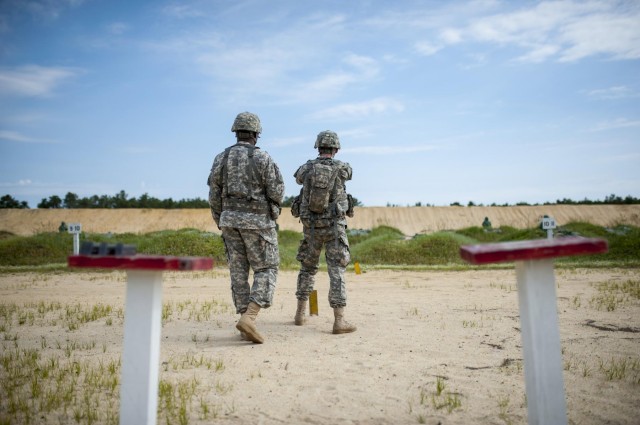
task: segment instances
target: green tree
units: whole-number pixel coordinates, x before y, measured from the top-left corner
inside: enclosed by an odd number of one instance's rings
[[[22,209],[29,209],[28,203],[25,201],[19,201],[12,197],[12,196],[8,194],[0,197],[0,209],[7,209],[11,208]]]
[[[37,208],[48,209],[53,209],[62,208],[62,200],[59,196],[55,195],[54,195],[52,196],[51,196],[47,199],[43,198],[39,204],[38,203]]]
[[[126,193],[123,189],[113,198],[113,208],[128,208],[131,206]]]
[[[71,209],[78,208],[79,206],[79,196],[73,193],[69,192],[65,195],[63,202],[63,207],[66,208]]]

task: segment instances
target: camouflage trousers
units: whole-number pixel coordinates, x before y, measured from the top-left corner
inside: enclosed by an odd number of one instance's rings
[[[276,228],[258,229],[243,229],[223,227],[222,233],[230,271],[232,296],[237,313],[244,313],[251,301],[266,309],[271,306],[277,281],[278,267],[280,262]],[[249,286],[249,277],[250,269],[253,269],[253,285]]]
[[[297,300],[307,300],[314,286],[315,280],[319,265],[319,260],[322,248],[325,247],[325,256],[327,264],[330,283],[328,298],[329,303],[332,308],[346,307],[345,270],[350,261],[350,254],[349,245],[346,233],[346,227],[342,225],[318,228],[313,229],[305,224],[304,229],[304,238],[301,242],[296,259],[302,264],[298,275],[296,296]]]

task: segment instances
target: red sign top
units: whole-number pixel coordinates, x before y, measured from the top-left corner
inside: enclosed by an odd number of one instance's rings
[[[206,257],[184,257],[143,255],[123,256],[100,256],[74,255],[68,257],[68,267],[96,268],[120,269],[135,270],[166,270],[179,271],[208,270],[213,267],[213,259]]]
[[[463,259],[473,264],[485,264],[514,261],[544,259],[566,256],[604,253],[608,251],[608,245],[606,240],[594,238],[566,237],[567,238],[546,239],[510,242],[475,245],[465,245],[460,248],[460,254]]]

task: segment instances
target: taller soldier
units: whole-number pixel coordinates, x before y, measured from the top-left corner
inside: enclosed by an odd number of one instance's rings
[[[349,245],[346,232],[346,216],[353,216],[353,204],[351,196],[346,193],[345,182],[352,179],[351,166],[334,158],[340,147],[340,140],[335,132],[327,130],[318,133],[314,148],[318,149],[318,158],[308,161],[297,170],[294,175],[297,183],[304,186],[292,207],[293,215],[300,218],[303,225],[304,238],[299,247],[297,258],[301,265],[297,281],[297,309],[294,320],[295,324],[301,326],[306,322],[305,313],[308,298],[314,286],[315,276],[318,270],[320,253],[324,245],[330,284],[328,300],[334,311],[333,333],[338,334],[354,332],[357,327],[344,320],[344,309],[346,305],[346,293],[345,270],[350,261]]]
[[[209,190],[209,202],[214,221],[222,233],[230,271],[232,297],[237,313],[242,315],[236,325],[244,338],[257,343],[263,343],[264,339],[255,326],[256,318],[261,308],[271,307],[277,280],[279,261],[279,252],[275,220],[279,214],[284,192],[284,183],[279,168],[267,152],[259,149],[256,144],[262,129],[259,117],[252,113],[244,112],[237,115],[231,129],[236,135],[237,143],[227,148],[216,156],[208,179]],[[254,271],[253,284],[249,285],[249,269]]]

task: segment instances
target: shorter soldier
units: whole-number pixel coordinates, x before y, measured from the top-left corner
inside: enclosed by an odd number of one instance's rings
[[[330,281],[329,302],[334,311],[333,333],[338,334],[354,332],[357,327],[344,320],[344,309],[346,305],[345,271],[350,259],[349,245],[346,233],[346,215],[353,216],[352,197],[346,193],[345,182],[352,178],[352,170],[349,164],[333,159],[340,148],[339,137],[334,131],[324,131],[319,133],[314,147],[319,149],[319,156],[303,165],[294,174],[297,184],[304,185],[292,208],[293,215],[300,218],[303,225],[304,237],[298,250],[297,259],[301,264],[297,282],[296,296],[298,301],[294,324],[301,326],[306,322],[305,313],[308,298],[314,286],[314,277],[318,271],[320,254],[324,245]]]

